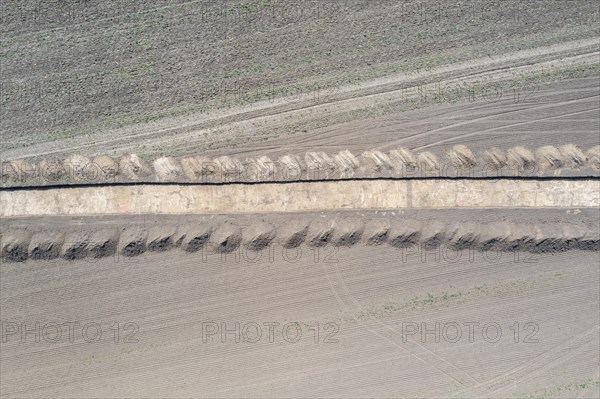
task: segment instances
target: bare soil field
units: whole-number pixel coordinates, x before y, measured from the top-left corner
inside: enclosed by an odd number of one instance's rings
[[[172,121],[175,127],[145,125],[138,128],[110,132],[91,138],[58,139],[50,143],[39,143],[21,148],[3,151],[3,160],[26,158],[41,159],[47,156],[66,156],[78,152],[89,157],[106,154],[118,157],[132,152],[149,161],[161,155],[193,155],[255,157],[268,156],[274,159],[287,154],[303,155],[306,151],[325,151],[332,154],[339,151],[349,150],[356,154],[372,149],[391,150],[400,146],[419,151],[430,151],[440,157],[454,144],[466,144],[477,153],[495,147],[505,150],[518,144],[534,149],[546,145],[562,145],[571,143],[587,149],[600,144],[596,134],[600,128],[600,117],[597,113],[600,95],[600,81],[597,76],[544,84],[533,83],[514,88],[493,81],[486,89],[493,90],[488,99],[480,97],[468,100],[470,86],[463,87],[453,83],[433,84],[425,88],[417,86],[394,90],[395,96],[376,108],[370,108],[363,103],[362,96],[352,123],[336,121],[335,116],[349,107],[344,100],[325,104],[308,104],[308,108],[294,109],[273,115],[269,109],[251,117],[245,114],[240,115],[241,121],[235,122],[226,118],[219,122],[217,128],[194,124],[187,128],[182,120]],[[291,125],[306,126],[310,131],[295,134]],[[457,101],[446,101],[443,97],[458,89]]]
[[[215,112],[228,114],[238,108],[282,101],[285,108],[306,108],[306,103],[327,103],[353,86],[401,75],[404,81],[419,77],[429,83],[454,75],[461,76],[573,57],[571,61],[563,59],[554,79],[572,76],[597,76],[596,56],[599,13],[593,0],[554,1],[543,0],[525,5],[520,1],[459,2],[446,5],[438,2],[350,1],[342,3],[258,1],[246,2],[236,0],[215,4],[197,1],[168,4],[161,2],[95,2],[77,3],[53,8],[28,2],[2,3],[3,18],[0,65],[2,70],[1,148],[4,160],[86,148],[91,156],[100,146],[114,152],[133,145],[143,152],[173,152],[191,137],[204,149],[228,147],[248,141],[272,137],[272,132],[251,131],[246,124],[240,140],[227,124],[212,122]],[[282,130],[299,133],[315,128],[303,118],[284,125]],[[324,115],[328,125],[337,120],[352,120],[364,118],[364,112],[347,115]],[[447,67],[455,64],[461,66],[451,74]],[[186,134],[183,141],[176,140],[182,128]],[[556,46],[551,52],[538,50],[548,46]],[[211,134],[201,130],[203,126],[215,129]],[[17,155],[13,150],[33,147]],[[238,120],[252,117],[245,112]],[[361,88],[362,95],[374,90]]]
[[[445,246],[410,249],[387,244],[314,246],[308,242],[292,249],[276,243],[258,250],[246,247],[233,252],[154,251],[131,257],[119,253],[101,258],[92,256],[76,261],[54,259],[2,264],[0,271],[2,310],[2,392],[4,397],[186,397],[316,397],[467,397],[471,398],[594,397],[598,396],[598,340],[600,280],[597,251],[569,250],[565,252],[485,251]],[[473,220],[496,224],[506,219],[525,223],[581,223],[593,219],[594,209],[487,210],[385,210],[339,214],[376,221],[418,219],[432,229],[438,223],[467,225]],[[78,230],[140,227],[146,230],[216,222],[237,224],[247,231],[261,219],[280,225],[290,217],[274,214],[205,217],[144,215],[124,217],[17,219],[6,220],[13,228],[71,229]],[[296,219],[319,218],[319,214],[297,214]]]
[[[389,246],[314,249],[304,245],[294,250],[220,255],[148,253],[134,258],[116,257],[75,262],[56,261],[2,264],[2,320],[5,333],[2,349],[2,392],[5,397],[197,397],[299,397],[494,397],[598,397],[599,270],[597,252],[572,251],[559,254],[502,253],[499,258],[461,251],[411,253]],[[71,322],[72,341],[66,328],[57,337],[55,325]],[[437,212],[434,217],[469,218],[474,215]]]
[[[262,155],[275,156],[281,155],[283,148],[290,152],[349,150],[358,153],[376,147],[382,150],[391,150],[400,146],[410,148],[417,151],[426,149],[441,157],[446,149],[455,144],[463,144],[478,152],[494,147],[505,149],[518,145],[533,147],[573,143],[586,149],[599,144],[597,133],[600,129],[600,116],[598,112],[600,101],[600,80],[597,76],[592,78],[570,80],[549,84],[533,85],[520,93],[522,97],[520,101],[515,96],[515,91],[500,91],[487,101],[480,98],[475,101],[462,101],[451,104],[437,104],[414,110],[404,110],[402,101],[396,103],[397,112],[391,115],[367,118],[363,120],[330,125],[302,135],[291,135],[257,144],[246,144],[235,150],[231,148],[209,151],[208,154]],[[431,92],[422,94],[432,98],[437,91],[433,87]]]
[[[600,189],[600,10],[595,0],[324,1],[242,0],[211,1],[177,0],[38,2],[0,1],[0,160],[2,164],[0,239],[0,397],[13,398],[590,398],[600,398]],[[408,167],[456,164],[456,175],[405,176]],[[99,180],[86,180],[84,165],[101,166]],[[255,168],[258,177],[236,179],[230,171]],[[333,178],[311,177],[323,168],[337,172]],[[494,165],[507,170],[495,176],[481,174]],[[296,182],[285,173],[290,167],[301,172]]]

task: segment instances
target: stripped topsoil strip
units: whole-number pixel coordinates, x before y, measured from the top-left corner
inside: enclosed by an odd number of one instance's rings
[[[230,221],[216,224],[206,223],[182,226],[157,225],[149,227],[135,226],[124,229],[79,230],[74,232],[52,230],[8,229],[2,232],[1,241],[2,258],[7,261],[24,261],[28,259],[51,259],[59,257],[70,261],[86,257],[97,258],[119,254],[125,256],[136,256],[148,251],[162,251],[176,249],[191,253],[204,249],[217,253],[231,253],[242,246],[253,251],[260,251],[274,244],[287,248],[294,248],[304,244],[314,248],[329,245],[348,247],[362,243],[373,247],[387,243],[395,248],[404,249],[418,246],[425,250],[433,250],[442,246],[458,251],[468,249],[483,251],[525,251],[537,253],[559,252],[576,249],[600,251],[600,226],[596,223],[589,224],[560,222],[516,223],[505,221],[486,223],[471,222],[447,224],[435,220],[399,219],[389,220],[385,218],[366,220],[356,217],[316,217],[311,220],[290,220],[279,227],[263,220],[243,228]]]

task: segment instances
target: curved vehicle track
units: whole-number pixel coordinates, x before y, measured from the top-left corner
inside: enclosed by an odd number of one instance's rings
[[[325,125],[330,126],[339,112],[357,112],[362,120],[403,110],[398,104],[414,102],[421,107],[431,101],[437,87],[453,88],[465,84],[487,91],[502,86],[501,81],[517,76],[551,71],[568,66],[590,67],[595,64],[599,51],[596,39],[587,39],[530,50],[519,51],[512,54],[468,61],[430,71],[379,79],[356,86],[341,87],[316,103],[310,100],[292,101],[282,99],[260,102],[246,107],[215,111],[210,114],[193,115],[174,119],[167,118],[155,123],[129,127],[118,130],[101,132],[71,139],[60,139],[50,142],[29,145],[20,148],[3,151],[3,159],[29,158],[55,154],[59,155],[79,151],[92,156],[107,152],[122,154],[144,145],[148,147],[160,146],[162,153],[166,144],[171,153],[201,149],[205,151],[215,147],[227,147],[226,153],[234,153],[236,146],[246,147],[255,141],[255,136],[274,139],[295,123],[310,126],[316,120],[327,121]],[[517,83],[521,92],[517,102],[530,101],[540,87],[535,83],[530,86]],[[461,101],[459,99],[434,100],[439,103]],[[489,103],[489,98],[478,96],[475,100]],[[430,93],[426,101],[420,94],[423,90]],[[470,100],[467,96],[461,100]],[[514,99],[514,92],[509,95]]]

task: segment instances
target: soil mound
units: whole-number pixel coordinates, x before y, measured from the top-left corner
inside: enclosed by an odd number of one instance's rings
[[[56,231],[41,231],[34,234],[31,239],[28,250],[30,259],[39,260],[44,260],[59,258],[61,248],[64,241],[64,234]]]
[[[586,231],[584,235],[578,242],[577,248],[584,250],[600,251],[600,223],[594,223],[586,227]]]
[[[337,168],[337,164],[324,152],[307,152],[305,155],[305,161],[309,177],[313,179],[324,179],[329,177],[335,172]]]
[[[90,238],[89,234],[84,232],[78,232],[66,233],[63,244],[60,251],[60,257],[64,259],[69,260],[81,259],[86,257],[88,253],[88,245]]]
[[[256,251],[262,250],[270,245],[276,236],[276,229],[272,224],[262,221],[252,225],[244,230],[244,235],[245,246],[249,249]]]
[[[532,250],[535,246],[535,242],[536,234],[535,228],[530,224],[526,223],[516,223],[511,225],[512,226],[510,235],[506,241],[505,250],[513,252],[528,251]]]
[[[400,248],[409,248],[419,243],[423,227],[422,223],[416,220],[410,219],[406,220],[394,221],[391,226],[389,233],[388,241],[393,247]]]
[[[449,230],[449,247],[455,250],[460,250],[472,248],[475,248],[476,244],[480,242],[480,230],[481,226],[472,222],[467,222],[463,223],[459,223],[453,226]]]
[[[238,248],[242,240],[242,233],[240,227],[229,222],[226,222],[216,229],[210,238],[210,242],[213,246],[215,252],[220,253],[228,253],[232,252]]]
[[[471,168],[477,165],[477,160],[474,154],[469,148],[461,144],[459,144],[452,147],[446,154],[446,159],[448,164],[458,169],[462,169]]]
[[[62,163],[59,159],[55,158],[48,158],[42,159],[39,163],[39,171],[42,178],[48,181],[53,182],[58,181],[64,177],[66,173],[64,167]]]
[[[482,224],[480,227],[480,231],[479,240],[476,244],[476,248],[482,251],[500,251],[504,250],[511,235],[512,230],[512,226],[509,222],[500,221],[498,222],[493,222]]]
[[[219,177],[224,181],[234,181],[240,179],[243,175],[243,166],[241,162],[235,158],[228,156],[222,156],[215,159],[214,161],[218,166],[220,173]]]
[[[338,166],[340,173],[340,177],[351,177],[359,166],[359,160],[348,150],[338,152],[334,157],[334,161]]]
[[[536,162],[534,154],[526,148],[521,146],[517,146],[508,150],[507,155],[507,161],[510,168],[517,174],[521,174],[525,172],[530,172],[534,170],[536,166]]]
[[[148,250],[153,251],[163,251],[167,250],[171,248],[175,245],[175,237],[177,229],[176,227],[172,226],[157,225],[150,228],[148,232],[147,241],[147,246]]]
[[[565,164],[564,158],[560,151],[556,147],[548,145],[541,147],[536,150],[536,160],[542,169],[558,169],[564,166]]]
[[[194,156],[192,157],[186,157],[181,159],[180,162],[183,174],[190,180],[195,181],[211,181],[216,179],[220,173],[220,166],[210,158],[201,156]]]
[[[310,224],[309,222],[296,219],[288,222],[278,229],[278,242],[285,248],[294,248],[300,246],[305,240],[307,236]]]
[[[244,177],[252,181],[267,181],[272,180],[275,173],[275,166],[273,161],[269,157],[265,156],[262,156],[258,158],[247,158],[243,163]]]
[[[423,226],[421,234],[421,244],[424,250],[428,250],[437,248],[445,241],[447,236],[446,225],[438,221],[428,221],[423,223]]]
[[[600,170],[600,145],[593,147],[589,149],[587,153],[588,163],[594,168],[598,170]]]
[[[396,169],[402,172],[413,172],[417,170],[418,166],[418,160],[414,153],[410,150],[403,147],[401,147],[391,151],[389,155]]]
[[[13,162],[12,162],[6,161],[8,162],[2,162],[1,167],[1,173],[2,183],[11,182],[16,182],[20,181],[18,170],[14,165]]]
[[[146,246],[148,234],[146,230],[140,227],[136,226],[125,229],[121,234],[119,242],[119,254],[126,256],[136,256],[141,254],[146,251]]]
[[[278,163],[280,166],[282,180],[283,179],[287,181],[299,180],[302,178],[303,172],[305,169],[300,158],[294,155],[284,155],[278,158]]]
[[[389,233],[391,226],[389,220],[385,219],[374,219],[368,221],[365,226],[364,234],[363,234],[365,241],[366,245],[380,245],[384,243],[388,238]]]
[[[119,240],[119,232],[115,229],[102,229],[93,232],[90,234],[88,246],[88,255],[92,258],[99,258],[113,255],[116,251]]]
[[[112,158],[106,155],[102,155],[94,158],[92,162],[95,165],[99,172],[99,177],[106,179],[113,179],[118,175],[119,171],[119,166],[117,162]]]
[[[388,155],[378,150],[369,150],[361,153],[361,164],[366,165],[368,171],[371,172],[378,172],[376,173],[392,170],[393,168],[393,162]]]
[[[309,246],[314,247],[321,247],[327,245],[333,235],[335,229],[332,220],[326,219],[315,219],[310,225],[307,237],[307,242]]]
[[[352,218],[344,218],[334,222],[334,230],[331,239],[331,243],[336,246],[344,246],[348,247],[352,246],[361,240],[365,227],[364,223],[360,219]]]
[[[529,251],[539,253],[550,253],[564,251],[566,248],[566,240],[564,236],[564,231],[563,224],[559,223],[538,223],[533,226],[535,232],[534,241],[534,245],[528,248]]]
[[[151,170],[147,163],[139,158],[136,154],[130,154],[121,158],[119,164],[119,168],[124,177],[131,180],[138,180],[142,178],[150,176]]]
[[[95,171],[91,168],[91,163],[90,159],[78,154],[74,154],[69,156],[63,160],[63,166],[66,173],[69,178],[75,181],[85,181],[91,178],[93,180]]]
[[[587,158],[584,152],[580,148],[573,144],[567,144],[559,147],[559,151],[564,158],[566,166],[573,169],[578,169],[584,166],[586,162]]]
[[[27,260],[28,256],[28,249],[32,237],[32,233],[26,230],[10,230],[3,233],[1,242],[2,250],[2,258],[7,261],[21,262]]]
[[[187,252],[194,252],[199,250],[209,243],[210,238],[213,231],[213,227],[207,224],[200,225],[195,225],[179,230],[183,233],[177,232],[176,243],[180,242],[180,247]]]
[[[192,181],[196,181],[201,180],[203,176],[202,171],[202,165],[199,157],[192,156],[190,157],[185,157],[180,159],[180,162],[184,176],[188,179]]]
[[[19,159],[21,160],[15,160],[3,163],[2,166],[2,176],[3,182],[5,179],[12,182],[24,182],[35,177],[36,175],[36,165],[26,160]]]
[[[439,161],[436,155],[428,151],[420,153],[417,158],[420,171],[421,171],[420,175],[423,176],[434,174],[439,172],[440,166]]]
[[[484,163],[489,167],[493,169],[497,170],[501,169],[507,165],[507,157],[505,153],[501,150],[497,148],[490,148],[492,149],[485,150],[482,156]]]
[[[563,246],[560,251],[564,251],[578,248],[580,247],[580,243],[585,237],[587,233],[587,229],[583,225],[579,224],[571,224],[563,223],[562,228]]]
[[[178,179],[183,173],[181,166],[177,159],[170,157],[162,157],[157,159],[153,163],[153,165],[156,176],[159,181],[172,181]]]

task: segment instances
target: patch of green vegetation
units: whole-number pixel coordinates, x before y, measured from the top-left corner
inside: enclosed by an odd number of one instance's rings
[[[259,89],[253,89],[242,90],[240,96],[231,96],[225,101],[218,97],[199,104],[193,104],[183,107],[173,108],[165,113],[164,111],[148,120],[159,120],[161,115],[177,116],[202,110],[208,110],[243,105],[247,105],[260,101],[269,100],[274,101],[290,95],[290,93],[316,93],[320,90],[324,91],[331,90],[342,85],[360,83],[365,80],[402,72],[415,72],[432,69],[438,66],[453,62],[457,62],[469,58],[457,51],[450,51],[429,56],[419,57],[410,61],[402,61],[397,63],[377,65],[366,70],[359,70],[339,76],[330,76],[316,80],[297,82],[292,85],[274,85],[267,90]],[[558,80],[596,76],[600,68],[598,64],[590,66],[567,67],[556,71],[551,71],[520,74],[513,78],[497,82],[506,88],[511,85],[518,87],[528,82],[535,83],[550,83]],[[420,102],[419,107],[440,103],[438,99],[430,102]],[[468,98],[458,96],[444,102],[454,102]],[[497,46],[496,50],[489,53],[500,53],[504,47]],[[232,75],[240,75],[244,72],[239,71],[230,71]],[[415,109],[413,106],[409,106],[404,110]],[[342,122],[354,119],[346,119],[342,118]],[[507,43],[506,48],[511,46]]]
[[[585,389],[590,388],[599,387],[600,383],[600,379],[597,377],[589,378],[585,380],[570,383],[553,387],[533,394],[521,396],[521,398],[526,399],[543,399],[550,398],[567,393],[573,393]]]
[[[578,39],[596,37],[600,30],[593,17],[574,17],[578,21],[561,28],[551,26],[533,33],[508,26],[492,31],[504,35],[502,40],[490,40],[484,43],[475,33],[481,29],[481,21],[433,23],[426,26],[391,22],[382,29],[363,31],[349,29],[342,46],[327,45],[331,39],[325,30],[322,42],[308,40],[304,43],[288,40],[295,47],[286,48],[286,40],[279,41],[266,34],[265,39],[274,45],[259,44],[260,52],[252,52],[244,46],[232,50],[227,44],[239,34],[246,33],[254,38],[269,32],[269,26],[256,30],[252,26],[246,31],[231,30],[233,37],[215,34],[215,26],[199,29],[198,18],[205,18],[192,3],[200,7],[201,2],[192,1],[153,9],[139,10],[126,16],[112,29],[89,29],[93,34],[77,34],[82,25],[94,27],[100,19],[34,32],[28,32],[2,40],[0,58],[16,65],[29,57],[36,59],[44,52],[62,51],[66,48],[81,49],[82,55],[91,56],[85,49],[104,43],[129,43],[122,66],[115,68],[113,64],[55,71],[49,86],[64,79],[90,95],[83,102],[72,101],[70,90],[57,91],[53,106],[60,107],[65,116],[52,126],[35,125],[28,133],[39,142],[80,135],[173,117],[286,98],[294,102],[293,92],[313,93],[324,88],[335,88],[401,73],[412,74],[459,62]],[[345,111],[293,126],[291,132],[306,131],[334,123],[379,116],[425,106],[436,102],[432,100],[413,102],[376,109]],[[265,90],[246,90],[238,97],[225,100],[219,95],[209,94],[199,100],[196,93],[204,86],[228,85],[235,80],[255,84]],[[596,68],[576,67],[563,69],[561,76],[552,72],[531,77],[543,81],[598,75],[597,64]],[[286,3],[273,0],[245,0],[228,10],[249,13]],[[206,33],[206,40],[180,40],[161,31],[174,32],[180,28],[190,34],[179,37],[191,37],[201,32]],[[362,59],[374,47],[383,54],[397,54],[397,57],[382,57],[380,61],[368,62]],[[22,146],[24,142],[19,140],[0,144],[2,150]],[[335,29],[343,33],[348,25],[342,20],[336,22]],[[169,57],[158,57],[161,47],[167,45]],[[357,14],[351,26],[359,26],[365,20]],[[462,96],[448,97],[444,100],[450,102],[465,100]],[[76,117],[79,110],[84,110],[90,118]],[[172,9],[173,13],[158,14],[157,10]],[[42,107],[41,113],[52,114],[52,109]],[[258,138],[239,137],[240,143]],[[123,85],[128,90],[121,96],[119,90]],[[359,11],[374,12],[366,6]],[[311,33],[321,28],[311,25]],[[267,137],[276,137],[278,129]],[[189,69],[186,65],[194,65],[198,69]],[[11,127],[11,134],[19,129]],[[21,112],[29,112],[26,106]]]
[[[272,0],[258,0],[260,1],[256,1],[244,3],[239,4],[233,7],[231,7],[227,10],[229,13],[233,13],[241,9],[244,10],[255,11],[259,11],[264,9],[268,6],[272,4]]]
[[[356,84],[368,80],[398,73],[416,73],[424,71],[429,71],[437,67],[457,62],[466,61],[483,57],[498,55],[512,51],[524,50],[541,46],[546,46],[572,40],[591,38],[600,34],[600,29],[586,26],[564,28],[552,33],[536,34],[526,37],[512,38],[491,43],[487,46],[473,45],[438,51],[421,56],[403,59],[396,61],[356,69],[343,75],[323,76],[319,82],[327,81],[331,84]],[[448,32],[452,31],[451,27]]]
[[[444,305],[469,298],[479,297],[488,295],[496,297],[501,297],[510,294],[522,292],[541,281],[548,281],[559,277],[554,274],[549,276],[545,275],[541,275],[525,280],[519,280],[494,284],[483,284],[450,291],[436,292],[428,292],[426,295],[416,296],[409,300],[404,302],[399,302],[389,301],[380,305],[372,305],[358,312],[346,313],[337,320],[342,321],[352,322],[365,319],[374,318],[381,318],[392,314],[422,309],[438,305]]]
[[[18,53],[19,51],[19,49],[10,49],[12,50],[0,51],[0,57],[8,57]]]
[[[388,302],[382,305],[371,306],[364,310],[355,314],[347,316],[343,319],[346,321],[360,320],[365,318],[380,317],[393,313],[440,304],[446,303],[453,299],[459,298],[468,293],[459,291],[453,292],[448,292],[446,291],[441,293],[428,293],[423,296],[417,296],[406,302],[401,303],[395,302]]]
[[[553,70],[546,70],[517,75],[517,77],[508,81],[513,82],[515,86],[522,86],[527,83],[536,84],[545,84],[563,80],[598,76],[600,73],[600,62],[587,65],[582,65],[568,66]]]
[[[571,66],[553,70],[515,74],[513,77],[490,81],[465,82],[443,88],[441,92],[434,87],[428,92],[411,97],[406,97],[398,101],[371,107],[339,113],[335,115],[330,115],[327,120],[320,123],[313,123],[309,128],[314,129],[327,125],[358,120],[378,118],[438,104],[446,104],[464,101],[477,102],[490,102],[503,100],[520,101],[535,101],[535,94],[540,85],[553,83],[562,80],[579,78],[594,77],[600,75],[600,64],[591,64],[584,66]],[[499,98],[494,98],[494,93],[499,93]]]

